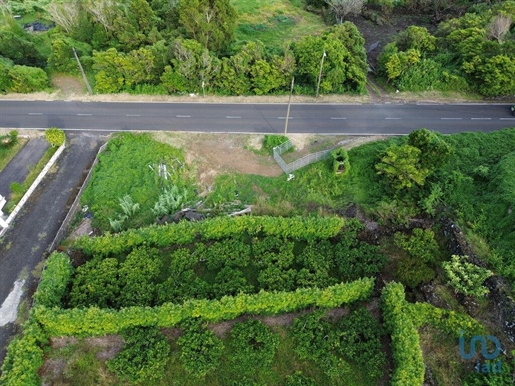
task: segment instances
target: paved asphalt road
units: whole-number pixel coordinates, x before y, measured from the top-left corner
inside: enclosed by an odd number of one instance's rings
[[[6,299],[16,279],[29,277],[24,286],[24,299],[35,289],[36,282],[30,274],[46,255],[46,251],[52,242],[73,201],[102,141],[97,134],[77,133],[67,135],[68,141],[67,147],[57,162],[57,168],[45,177],[17,217],[13,225],[4,236],[0,244],[0,304]],[[17,325],[10,323],[0,329],[0,364],[4,361],[6,344],[17,330]]]
[[[221,132],[283,133],[287,104],[226,104],[204,103],[126,103],[55,101],[17,101],[1,100],[0,105],[0,127],[15,128],[46,128],[54,126],[63,129],[111,131],[126,130],[169,130]],[[292,104],[288,131],[298,133],[377,134],[406,134],[415,129],[423,127],[445,133],[451,133],[469,131],[492,131],[507,127],[515,127],[515,120],[506,104],[326,104]]]
[[[10,194],[10,184],[13,182],[18,182],[20,183],[24,181],[29,172],[29,166],[34,165],[39,161],[49,146],[48,142],[43,138],[36,138],[30,140],[16,155],[5,168],[0,171],[0,195],[8,198]]]

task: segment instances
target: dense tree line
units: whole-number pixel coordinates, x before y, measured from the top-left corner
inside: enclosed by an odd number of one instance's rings
[[[488,7],[483,3],[470,8],[464,16],[440,23],[434,35],[430,34],[426,28],[412,26],[398,34],[394,41],[385,47],[379,59],[379,73],[388,82],[400,90],[411,91],[437,90],[462,91],[474,91],[489,97],[515,94],[515,34],[512,27],[515,16],[515,2],[509,1]]]
[[[367,68],[364,41],[356,27],[350,23],[344,23],[328,30],[320,36],[304,38],[286,45],[281,49],[269,48],[259,41],[251,42],[234,42],[237,15],[229,0],[161,1],[131,0],[121,6],[115,0],[63,0],[40,6],[58,26],[49,33],[51,43],[48,53],[36,48],[31,36],[18,37],[11,29],[0,29],[0,55],[18,65],[29,65],[56,72],[77,73],[78,69],[72,48],[75,48],[87,73],[94,79],[95,91],[101,93],[131,92],[170,93],[189,93],[210,92],[233,95],[286,92],[293,76],[298,76],[297,85],[302,92],[313,92],[317,84],[321,59],[325,52],[326,58],[322,73],[321,92],[363,92]],[[0,91],[15,91],[26,92],[31,91],[0,84]],[[9,48],[3,43],[8,41],[13,42]],[[5,71],[4,66],[0,65],[0,71]]]

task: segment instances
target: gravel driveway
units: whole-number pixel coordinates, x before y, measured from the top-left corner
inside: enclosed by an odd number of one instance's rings
[[[18,279],[26,279],[24,286],[24,297],[31,295],[38,281],[30,274],[34,269],[46,256],[46,250],[52,242],[73,201],[102,142],[100,136],[86,133],[67,134],[68,145],[56,164],[35,191],[0,243],[0,305],[8,297]],[[5,347],[9,341],[18,330],[18,326],[12,322],[0,328],[0,364],[5,356]]]

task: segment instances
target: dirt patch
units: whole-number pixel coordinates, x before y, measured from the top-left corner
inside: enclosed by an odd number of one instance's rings
[[[86,94],[85,90],[85,86],[83,82],[77,78],[72,76],[66,75],[53,75],[51,81],[52,85],[58,89],[57,93],[60,98],[69,99],[73,99],[77,97],[81,97]]]
[[[274,177],[280,176],[283,172],[271,155],[262,150],[263,135],[247,134],[216,134],[169,132],[155,132],[151,134],[154,139],[184,150],[186,163],[193,169],[200,190],[199,194],[204,194],[212,190],[215,178],[218,174],[240,173]],[[338,135],[291,134],[287,135],[295,145],[295,152],[285,154],[288,163],[308,154],[340,146],[348,149],[372,141],[383,140],[383,136],[362,136],[349,137]]]
[[[156,140],[181,148],[185,151],[186,162],[193,168],[196,175],[196,179],[201,191],[200,193],[210,191],[214,182],[216,175],[224,173],[242,173],[266,176],[279,176],[282,172],[272,156],[261,155],[256,152],[263,140],[263,135],[217,134],[160,132],[152,134]]]
[[[69,237],[72,241],[73,240],[82,236],[89,235],[90,235],[93,230],[92,226],[91,225],[91,220],[90,218],[86,218],[82,220],[82,221],[74,230],[70,235]]]
[[[93,347],[97,349],[96,357],[101,360],[107,360],[113,358],[120,352],[123,347],[124,343],[122,337],[119,335],[105,335],[107,336],[95,337],[87,337],[84,341],[87,345]]]

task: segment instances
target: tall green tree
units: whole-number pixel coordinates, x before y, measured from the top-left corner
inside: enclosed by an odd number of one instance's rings
[[[420,163],[420,157],[421,151],[417,148],[407,144],[403,145],[392,145],[386,150],[379,163],[375,167],[379,174],[385,175],[394,189],[398,190],[410,188],[416,185],[424,185],[425,180],[430,171]]]
[[[180,0],[178,7],[179,23],[186,31],[188,35],[199,42],[207,49],[214,51],[222,51],[233,40],[236,23],[237,13],[228,0]]]

